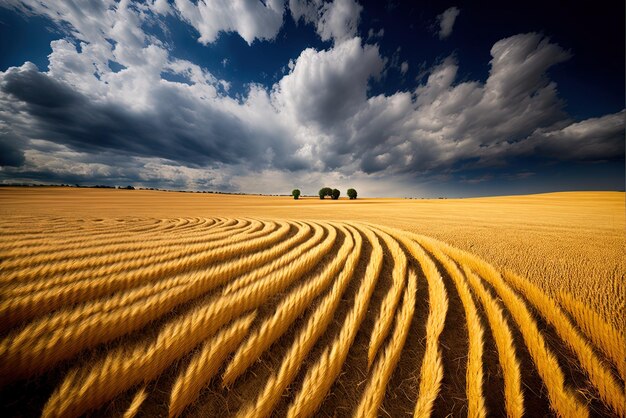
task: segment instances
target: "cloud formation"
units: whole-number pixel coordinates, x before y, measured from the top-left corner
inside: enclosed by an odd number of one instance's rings
[[[173,6],[181,17],[201,34],[197,41],[204,44],[215,42],[220,32],[236,32],[250,45],[255,39],[264,40],[274,39],[283,23],[284,5],[284,0],[269,0],[265,2],[240,0],[222,0],[214,1],[200,0],[195,3],[189,0],[175,0]]]
[[[437,20],[439,24],[439,28],[438,35],[440,39],[444,39],[448,37],[452,34],[454,24],[457,18],[460,13],[460,9],[456,7],[450,7],[441,14],[437,16]]]
[[[251,45],[255,40],[274,39],[282,24],[285,2],[222,2],[156,1],[141,5],[127,2],[97,2],[81,9],[69,1],[47,5],[35,0],[24,3],[12,0],[10,6],[30,14],[43,14],[59,24],[70,36],[52,42],[48,68],[44,72],[28,62],[0,73],[0,178],[121,183],[188,188],[274,191],[296,181],[316,182],[331,178],[337,183],[383,190],[385,178],[397,182],[451,175],[468,170],[500,166],[519,157],[551,161],[593,161],[624,158],[624,112],[581,121],[569,118],[548,69],[569,59],[572,54],[538,33],[519,34],[497,41],[491,49],[490,71],[486,81],[458,80],[459,62],[451,55],[430,68],[426,82],[410,90],[372,95],[371,81],[381,78],[392,64],[380,51],[380,47],[357,36],[361,6],[352,0],[319,1],[289,0],[293,20],[313,24],[321,39],[334,41],[327,49],[307,48],[288,64],[289,71],[270,88],[252,84],[243,97],[230,97],[228,83],[192,62],[174,57],[166,44],[144,29],[147,22],[157,22],[166,15],[179,17],[198,30],[200,43],[214,42],[221,32],[236,31]],[[409,70],[408,61],[398,65],[402,76]],[[165,74],[176,75],[179,82],[164,78]],[[452,31],[456,11],[447,30]]]
[[[356,36],[360,19],[362,8],[355,0],[334,0],[330,2],[325,2],[321,0],[289,0],[289,6],[293,19],[297,22],[302,19],[305,23],[310,23],[315,25],[318,34],[322,40],[327,41],[332,40],[338,43]],[[380,37],[385,32],[379,32]]]

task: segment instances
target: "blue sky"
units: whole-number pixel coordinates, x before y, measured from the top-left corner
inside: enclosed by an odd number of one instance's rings
[[[593,8],[569,5],[566,14],[558,2],[527,2],[518,5],[477,2],[366,2],[353,0],[175,1],[159,0],[144,2],[0,0],[0,181],[126,185],[180,189],[273,193],[288,193],[294,186],[312,195],[321,187],[356,188],[363,196],[466,196],[585,189],[624,190],[624,2],[595,2]]]

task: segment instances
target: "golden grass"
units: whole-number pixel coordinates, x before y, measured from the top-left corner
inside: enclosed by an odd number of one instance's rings
[[[375,200],[328,202],[227,196],[208,216],[167,218],[163,201],[152,216],[142,212],[144,202],[130,204],[136,211],[132,218],[122,216],[106,202],[99,217],[87,204],[68,215],[45,214],[36,204],[19,214],[10,205],[28,202],[29,194],[9,198],[0,189],[0,211],[7,214],[0,224],[0,309],[0,397],[8,414],[74,417],[84,414],[130,416],[140,415],[311,416],[330,414],[368,416],[406,414],[408,404],[416,417],[460,413],[447,410],[448,376],[458,372],[456,364],[465,362],[465,399],[455,398],[464,414],[479,418],[497,413],[486,409],[496,392],[504,392],[500,407],[511,417],[541,413],[524,404],[524,382],[517,354],[523,347],[546,388],[537,395],[557,416],[625,415],[623,327],[614,316],[621,311],[623,283],[618,279],[620,263],[609,250],[605,259],[615,270],[600,284],[596,279],[603,271],[582,260],[591,280],[574,275],[557,277],[564,270],[546,270],[543,281],[522,273],[510,259],[515,239],[529,235],[528,248],[555,231],[574,243],[577,235],[552,215],[551,203],[564,208],[564,217],[580,227],[584,221],[574,214],[576,205],[561,195],[438,202]],[[495,220],[474,220],[474,232],[459,227],[461,209],[476,218],[518,205],[541,221],[515,229],[507,212],[501,221],[513,230],[503,241],[491,241],[491,253],[478,231]],[[462,328],[469,339],[458,343],[466,355],[453,359],[446,347],[444,328],[453,334]],[[197,202],[215,202],[218,196],[180,195],[182,212],[197,210]],[[483,350],[492,337],[504,383],[502,388],[487,371],[499,367]],[[617,221],[601,226],[605,250],[618,242],[611,232]],[[414,219],[436,220],[435,210],[451,216],[436,228]],[[42,384],[50,385],[46,402],[29,400]],[[298,205],[298,220],[281,217],[287,205]],[[173,194],[132,192],[125,195],[167,199]],[[395,374],[400,373],[413,383],[396,387]],[[100,202],[99,194],[80,190],[84,199]],[[538,267],[530,249],[526,273]],[[472,234],[476,251],[461,243]],[[450,280],[456,291],[448,295],[443,280]],[[53,200],[54,194],[45,190],[32,193]],[[451,320],[449,306],[465,317]],[[577,381],[567,367],[586,377]],[[480,255],[493,254],[490,265]],[[482,317],[492,332],[483,332]],[[577,272],[574,259],[567,271]],[[275,217],[256,217],[263,211]],[[513,338],[514,326],[522,338]],[[456,227],[459,236],[447,235]]]
[[[123,413],[123,418],[134,418],[137,414],[142,404],[146,399],[148,395],[145,387],[140,388],[133,398],[133,399],[127,410]]]
[[[354,265],[358,259],[359,251],[353,251],[354,241],[352,237],[343,226],[339,226],[339,230],[344,234],[344,241],[337,255],[329,265],[319,274],[300,285],[282,299],[271,316],[265,319],[239,348],[228,365],[223,376],[223,383],[228,386],[268,349],[279,337],[287,331],[295,320],[302,314],[315,298],[329,286],[335,276],[345,264]]]
[[[430,415],[439,392],[444,371],[441,351],[439,345],[439,338],[444,328],[448,305],[447,293],[438,270],[430,257],[416,243],[409,240],[405,234],[397,236],[420,264],[428,283],[428,293],[429,313],[426,323],[426,349],[421,366],[419,391],[414,413],[414,417],[426,417]]]
[[[479,318],[478,310],[465,277],[456,264],[439,249],[435,247],[429,247],[430,252],[439,260],[450,275],[454,282],[464,309],[466,314],[466,325],[468,333],[468,357],[466,375],[466,389],[468,404],[468,417],[486,417],[487,413],[483,391],[483,383],[484,377],[482,356],[483,358],[483,342],[484,330]]]
[[[396,241],[387,234],[383,232],[377,232],[387,246],[392,256],[394,263],[392,274],[392,286],[385,296],[381,306],[379,315],[375,323],[370,342],[368,356],[368,366],[371,366],[378,349],[388,334],[395,314],[396,308],[402,295],[406,280],[407,268],[407,261],[406,256]]]
[[[297,395],[289,409],[288,417],[308,417],[313,415],[322,403],[326,394],[339,374],[348,354],[349,349],[353,342],[360,325],[367,311],[370,299],[382,268],[383,252],[376,234],[367,228],[362,230],[372,246],[372,253],[361,285],[355,297],[354,305],[348,314],[340,332],[331,345],[322,354],[314,366],[309,369],[303,383],[301,391]]]
[[[600,360],[591,346],[574,326],[558,306],[556,302],[541,292],[538,288],[514,273],[506,272],[505,276],[510,284],[528,299],[538,309],[541,314],[554,328],[559,336],[576,355],[582,367],[597,390],[602,400],[613,408],[618,415],[624,415],[626,411],[626,399],[624,395],[624,387],[612,374],[609,367]]]
[[[373,222],[433,237],[475,254],[489,261],[500,270],[507,268],[523,276],[554,297],[559,290],[564,290],[597,309],[604,320],[623,333],[625,313],[624,309],[626,258],[622,249],[626,247],[626,214],[624,210],[625,194],[621,192],[569,192],[467,199],[367,199],[329,201],[304,197],[296,201],[292,197],[248,196],[91,189],[51,188],[0,188],[0,217],[16,224],[15,229],[7,226],[3,230],[32,231],[32,224],[43,216],[42,226],[48,227],[48,218],[59,218],[57,226],[73,232],[77,242],[84,242],[84,235],[76,231],[76,225],[68,227],[67,220],[100,219],[121,225],[116,219],[132,219],[144,231],[164,226],[176,227],[167,219],[182,218],[192,223],[198,218],[239,218],[243,217],[317,219]],[[118,228],[117,233],[128,233],[130,228]],[[105,236],[111,232],[103,228]]]
[[[369,382],[362,395],[361,400],[354,416],[360,418],[377,416],[379,408],[385,393],[389,379],[397,364],[404,346],[415,308],[415,295],[417,284],[417,278],[414,272],[410,270],[407,281],[408,282],[405,288],[402,305],[396,314],[395,326],[389,342],[371,372]]]
[[[443,245],[445,251],[458,262],[477,272],[493,286],[517,324],[532,358],[547,389],[552,407],[559,416],[566,417],[584,417],[589,415],[589,411],[583,402],[565,382],[565,377],[554,354],[547,344],[537,324],[525,303],[520,297],[515,294],[502,278],[500,274],[487,263],[465,252]]]
[[[354,252],[358,254],[356,258],[350,258],[337,278],[330,290],[319,303],[309,317],[303,328],[298,332],[291,346],[283,358],[279,370],[268,378],[264,388],[254,401],[245,406],[236,415],[242,417],[265,417],[270,415],[274,407],[279,400],[287,386],[291,383],[305,358],[319,337],[323,334],[333,317],[335,311],[340,303],[343,292],[351,279],[361,250],[362,240],[360,235],[350,227],[347,229],[352,229],[356,243]]]
[[[509,417],[522,417],[524,414],[524,399],[521,384],[521,379],[520,364],[516,352],[513,337],[510,326],[504,317],[501,306],[491,294],[487,290],[477,275],[470,270],[464,267],[465,273],[474,291],[481,301],[492,331],[493,336],[498,350],[499,359],[504,379],[504,390],[506,411]]]
[[[599,347],[611,361],[613,365],[617,369],[623,381],[626,379],[626,337],[618,330],[605,321],[595,312],[593,308],[575,299],[568,292],[562,291],[558,293],[558,301],[563,308],[572,315],[577,324],[588,338]]]
[[[200,351],[196,353],[187,366],[178,376],[172,388],[170,396],[169,417],[177,417],[183,412],[184,408],[195,400],[201,390],[217,373],[228,354],[239,345],[247,333],[256,315],[256,311],[233,322],[211,339],[206,341]]]

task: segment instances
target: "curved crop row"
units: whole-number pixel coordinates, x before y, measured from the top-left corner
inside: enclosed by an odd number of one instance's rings
[[[39,315],[54,311],[63,305],[93,300],[113,293],[141,285],[150,281],[184,272],[188,270],[194,271],[207,264],[227,260],[239,254],[264,248],[278,241],[288,233],[291,226],[287,223],[283,223],[277,230],[264,231],[264,236],[233,244],[216,248],[212,251],[203,252],[195,257],[189,256],[157,264],[148,264],[142,268],[134,268],[141,264],[133,263],[130,271],[120,271],[116,274],[82,281],[76,284],[66,284],[62,286],[56,286],[29,294],[13,297],[9,293],[6,298],[0,302],[0,314],[7,318],[3,326],[8,326],[16,322],[31,318],[35,313]]]
[[[325,350],[315,365],[310,368],[304,380],[301,391],[297,395],[289,410],[288,417],[305,417],[312,416],[323,402],[324,397],[339,374],[361,323],[367,311],[370,299],[378,280],[382,266],[383,252],[377,237],[370,229],[362,229],[373,249],[366,270],[362,283],[355,298],[353,307],[347,316],[341,331],[329,348]]]
[[[18,256],[11,257],[10,254],[6,254],[6,258],[1,265],[7,269],[30,268],[43,264],[53,264],[57,272],[64,272],[61,262],[74,260],[71,269],[87,268],[110,263],[112,261],[123,261],[125,256],[130,253],[136,257],[139,250],[143,257],[149,249],[159,250],[163,248],[164,244],[169,248],[176,248],[189,245],[200,244],[217,240],[232,235],[232,231],[250,226],[251,221],[241,221],[241,223],[229,226],[215,226],[211,224],[212,228],[199,225],[195,228],[182,231],[180,229],[176,230],[177,236],[176,242],[171,242],[171,236],[158,237],[142,235],[136,235],[133,240],[94,242],[90,244],[82,242],[80,246],[64,247],[61,251],[57,248],[53,251],[37,250],[31,254],[23,253]],[[82,264],[76,263],[77,258]]]
[[[531,398],[525,406],[525,383],[518,354],[526,351],[545,388],[536,391],[558,416],[625,415],[623,335],[594,314],[595,310],[564,292],[553,297],[513,272],[502,272],[476,256],[429,237],[363,222],[202,218],[158,219],[120,218],[84,221],[67,218],[23,218],[0,228],[7,238],[0,246],[0,397],[8,414],[76,417],[87,414],[108,415],[122,404],[124,416],[133,417],[146,411],[162,416],[198,415],[307,417],[332,414],[372,417],[384,414],[399,415],[409,407],[416,418],[465,413],[471,417],[483,417],[503,411],[512,418],[535,414]],[[45,404],[25,403],[39,379],[56,384]],[[556,355],[564,356],[586,379],[573,385]],[[460,362],[465,362],[465,399],[459,398],[456,385]],[[454,350],[448,350],[449,337],[467,334]],[[396,388],[394,374],[400,372],[404,383]],[[494,392],[494,372],[499,366],[496,383],[504,385]],[[461,402],[453,411],[437,410]],[[19,399],[9,401],[16,392],[26,393]],[[591,404],[579,394],[596,397]],[[455,393],[453,402],[440,400]],[[492,346],[498,356],[487,355]]]
[[[232,240],[237,241],[237,236],[243,241],[265,235],[268,231],[273,229],[271,224],[263,226],[259,221],[248,223],[242,223],[240,234],[225,235],[223,239],[216,242],[209,242],[198,245],[190,245],[185,248],[173,250],[166,246],[160,246],[150,249],[142,249],[132,257],[125,257],[107,256],[104,268],[88,259],[78,262],[70,260],[56,264],[39,266],[8,273],[6,279],[17,282],[27,282],[33,279],[42,280],[46,279],[55,285],[69,283],[86,279],[107,276],[120,271],[126,271],[143,267],[148,264],[164,263],[173,260],[181,260],[195,258],[201,254],[222,246]],[[245,234],[250,230],[252,237]]]
[[[577,324],[587,337],[609,358],[623,380],[626,380],[626,337],[616,329],[608,323],[590,307],[575,299],[571,295],[565,291],[561,291],[558,295],[558,303],[573,317]]]
[[[389,342],[376,364],[371,372],[371,377],[361,399],[358,407],[354,415],[356,417],[372,417],[378,415],[378,411],[386,390],[388,382],[394,369],[395,369],[405,343],[415,308],[415,295],[417,284],[417,278],[414,272],[410,270],[407,280],[408,282],[403,293],[403,302],[396,316],[396,323]]]
[[[343,226],[338,226],[345,236],[344,241],[336,256],[324,270],[314,277],[306,281],[294,289],[280,301],[271,317],[265,319],[242,345],[238,349],[223,375],[223,384],[228,386],[268,349],[291,325],[303,312],[317,296],[329,286],[332,280],[344,264],[354,265],[358,259],[359,252],[353,250],[354,240]]]
[[[362,239],[359,233],[350,227],[346,227],[353,233],[356,243],[354,251],[358,257],[350,257],[330,290],[315,308],[302,329],[297,334],[292,344],[284,357],[279,370],[270,377],[261,392],[254,401],[240,410],[237,415],[241,417],[265,417],[270,415],[274,407],[279,400],[287,386],[292,382],[302,363],[317,340],[324,332],[331,321],[335,311],[340,303],[342,294],[352,277],[361,251]]]

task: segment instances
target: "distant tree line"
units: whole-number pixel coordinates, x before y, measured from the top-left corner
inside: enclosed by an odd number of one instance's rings
[[[318,193],[320,199],[324,199],[327,196],[331,197],[331,199],[336,200],[340,197],[341,192],[337,189],[333,189],[329,187],[325,187],[320,189]],[[352,200],[357,198],[357,192],[354,188],[347,189],[347,195],[351,201]],[[299,199],[301,192],[299,189],[293,189],[291,194],[295,200]]]

